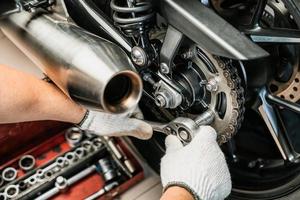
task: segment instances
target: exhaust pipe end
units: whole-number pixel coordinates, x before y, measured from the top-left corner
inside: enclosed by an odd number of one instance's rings
[[[105,87],[102,101],[104,110],[113,113],[123,113],[134,110],[138,104],[142,94],[142,87],[143,89],[142,81],[138,74],[134,71],[126,70],[127,71],[122,71],[113,76]]]

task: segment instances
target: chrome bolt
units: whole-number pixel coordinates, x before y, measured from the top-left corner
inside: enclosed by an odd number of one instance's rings
[[[213,78],[209,80],[208,81],[206,85],[206,89],[211,92],[216,92],[218,89],[218,85],[217,81]]]
[[[147,55],[143,49],[140,47],[136,46],[132,48],[131,55],[132,60],[136,65],[141,66],[145,66],[147,63]]]
[[[165,63],[161,63],[160,66],[160,70],[163,74],[167,74],[171,71],[170,70],[169,66]]]
[[[157,95],[155,101],[156,105],[160,107],[165,107],[167,103],[165,98],[161,95]]]

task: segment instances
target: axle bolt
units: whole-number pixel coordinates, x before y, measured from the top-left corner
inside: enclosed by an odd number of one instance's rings
[[[161,95],[157,95],[155,101],[156,105],[160,107],[165,107],[167,103],[165,98]]]
[[[216,92],[218,89],[218,84],[216,80],[216,79],[213,78],[209,80],[208,81],[206,85],[206,89],[211,92]]]
[[[188,142],[190,139],[190,135],[189,134],[186,130],[182,130],[179,132],[179,136],[183,141]]]

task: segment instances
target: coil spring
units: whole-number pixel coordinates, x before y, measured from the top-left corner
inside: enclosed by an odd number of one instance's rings
[[[150,26],[154,15],[151,2],[145,1],[141,2],[137,2],[134,0],[127,0],[126,5],[120,3],[124,3],[124,2],[116,0],[111,0],[110,6],[113,11],[113,19],[116,24],[123,30],[126,35],[131,36],[135,36],[142,33],[147,30]]]

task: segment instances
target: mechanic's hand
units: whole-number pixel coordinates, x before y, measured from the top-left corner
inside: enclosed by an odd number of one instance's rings
[[[129,118],[129,116],[125,114],[112,114],[101,112],[93,111],[89,111],[88,115],[83,120],[80,125],[79,125],[81,129],[91,131],[95,134],[101,136],[133,136],[145,140],[151,138],[153,132],[152,127],[148,124],[139,119]],[[136,114],[135,111],[132,115]]]
[[[184,146],[177,137],[170,135],[166,138],[166,154],[161,161],[161,177],[164,190],[171,186],[180,186],[186,189],[193,194],[196,199],[207,200],[222,200],[230,194],[231,188],[231,179],[224,155],[221,150],[216,141],[216,132],[211,126],[201,126],[195,137],[188,145]]]

